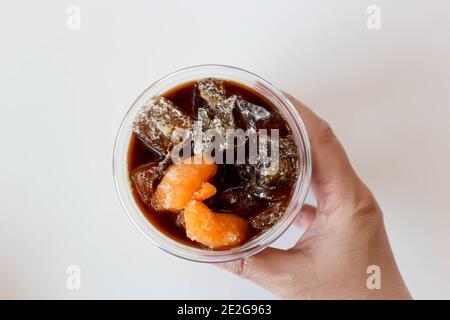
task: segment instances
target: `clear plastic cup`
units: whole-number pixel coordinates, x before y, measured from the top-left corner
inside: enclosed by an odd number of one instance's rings
[[[222,65],[201,65],[185,68],[170,74],[158,80],[145,90],[135,101],[124,116],[115,140],[113,159],[113,171],[116,190],[125,211],[132,222],[144,235],[148,239],[161,249],[176,256],[193,261],[219,263],[244,258],[255,254],[266,248],[284,233],[292,223],[300,212],[306,197],[310,183],[311,169],[311,155],[309,139],[305,127],[297,110],[286,96],[271,84],[257,75],[239,68]],[[299,177],[296,183],[285,215],[276,225],[237,247],[228,250],[220,251],[207,250],[189,246],[181,243],[165,235],[147,219],[135,201],[133,196],[129,177],[127,156],[132,132],[132,124],[136,115],[149,100],[166,92],[184,83],[209,77],[230,80],[243,84],[253,89],[271,101],[283,116],[289,125],[297,145],[301,165]]]

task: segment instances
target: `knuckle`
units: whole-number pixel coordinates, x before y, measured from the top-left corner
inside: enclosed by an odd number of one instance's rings
[[[356,197],[356,201],[354,207],[354,212],[356,216],[373,216],[378,213],[381,214],[381,211],[375,198],[371,191],[367,187],[363,187],[358,191],[358,195]]]

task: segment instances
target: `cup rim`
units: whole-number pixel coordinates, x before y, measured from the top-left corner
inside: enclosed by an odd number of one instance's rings
[[[114,143],[112,165],[115,189],[122,206],[128,217],[138,230],[149,240],[159,248],[173,255],[187,260],[199,262],[226,262],[248,257],[257,253],[266,248],[281,236],[289,227],[300,213],[309,189],[312,169],[311,148],[308,134],[305,126],[298,111],[286,95],[269,82],[252,72],[236,67],[220,64],[203,64],[183,68],[168,74],[155,81],[142,92],[129,107],[120,124]],[[132,194],[131,183],[128,176],[128,164],[127,159],[129,144],[131,136],[131,125],[136,113],[147,101],[155,96],[159,85],[161,94],[186,82],[209,77],[222,78],[211,75],[215,73],[227,75],[226,79],[242,83],[238,78],[243,77],[248,77],[247,81],[261,94],[267,98],[267,94],[272,95],[272,100],[278,100],[274,104],[284,117],[293,133],[301,161],[301,171],[288,205],[287,211],[283,218],[272,227],[238,247],[229,250],[217,251],[196,248],[181,243],[167,236],[148,220],[137,204]],[[192,79],[186,80],[178,79],[178,82],[170,83],[170,81],[181,77],[192,72]],[[205,75],[200,76],[204,71]],[[266,94],[261,93],[262,89]]]

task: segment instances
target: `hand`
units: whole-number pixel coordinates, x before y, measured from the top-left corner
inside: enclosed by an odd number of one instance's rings
[[[300,299],[410,299],[411,297],[402,279],[391,250],[385,229],[381,210],[370,191],[359,178],[353,169],[342,146],[327,123],[296,99],[290,96],[291,101],[299,110],[310,137],[313,161],[312,188],[318,203],[317,208],[306,204],[295,223],[306,230],[303,236],[295,246],[287,251],[273,248],[268,248],[250,258],[221,264],[224,268],[269,290],[283,298]],[[367,284],[367,268],[372,265],[379,266],[381,273],[381,289],[368,289]]]

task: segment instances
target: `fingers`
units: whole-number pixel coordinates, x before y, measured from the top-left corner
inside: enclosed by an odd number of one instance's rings
[[[295,98],[287,94],[291,101],[298,110],[307,129],[311,144],[313,164],[312,181],[312,187],[320,204],[321,212],[327,210],[327,206],[331,211],[333,207],[336,203],[338,198],[340,203],[347,197],[351,197],[359,180],[349,161],[345,151],[329,125],[311,110]]]
[[[315,219],[316,217],[317,208],[316,207],[311,205],[305,204],[302,209],[299,215],[294,222],[294,224],[301,228],[305,230],[307,230]]]
[[[221,267],[241,277],[249,280],[269,290],[274,291],[284,280],[286,274],[285,267],[291,265],[290,261],[291,257],[288,251],[272,248],[268,248],[253,256],[248,258],[225,263],[217,264]]]

